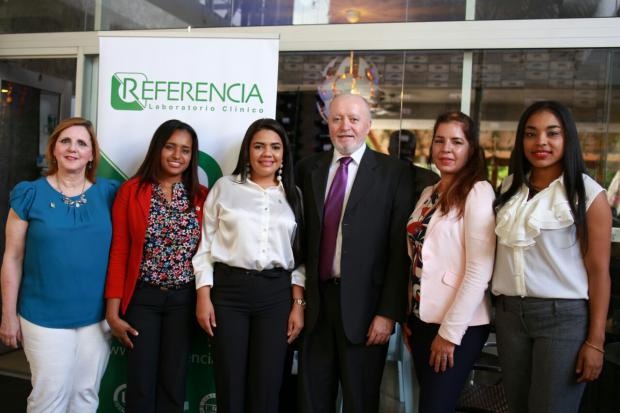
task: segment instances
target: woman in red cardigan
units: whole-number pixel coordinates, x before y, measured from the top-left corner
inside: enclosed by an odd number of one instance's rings
[[[113,232],[106,288],[107,305],[106,318],[114,334],[128,349],[128,369],[126,403],[126,412],[182,412],[185,398],[185,382],[191,334],[194,323],[195,299],[195,284],[191,260],[199,244],[202,216],[201,207],[208,191],[198,183],[198,144],[196,132],[191,126],[177,120],[165,121],[155,132],[145,158],[137,173],[119,189],[112,211]]]

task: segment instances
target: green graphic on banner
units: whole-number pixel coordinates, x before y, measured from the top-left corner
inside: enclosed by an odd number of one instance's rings
[[[117,110],[126,110],[141,111],[144,109],[144,105],[140,100],[140,96],[134,92],[138,83],[136,77],[146,79],[146,75],[139,73],[115,73],[111,79],[111,98],[110,102],[112,107]]]
[[[215,182],[222,176],[222,171],[220,167],[213,157],[204,152],[199,151],[199,167],[204,171],[208,178],[208,188],[212,187]]]
[[[100,152],[100,161],[97,170],[97,176],[110,179],[114,179],[120,182],[123,182],[129,178],[109,159],[105,153]]]
[[[183,412],[198,413],[213,413],[217,411],[216,404],[212,349],[207,334],[196,325],[192,347],[189,358],[186,392],[186,399]],[[124,413],[126,404],[127,354],[128,350],[114,338],[112,346],[110,358],[106,372],[102,380],[99,395],[100,400],[98,413]]]
[[[125,72],[116,72],[111,77],[110,88],[111,86],[110,104],[113,109],[127,111],[143,111],[148,105],[148,109],[165,109],[176,110],[190,106],[195,110],[207,110],[214,111],[215,108],[209,109],[204,103],[256,105],[264,105],[264,100],[259,85],[255,83],[238,82],[224,82],[176,80],[151,80],[145,73]],[[232,106],[222,107],[222,111],[238,111]],[[161,104],[154,107],[148,102],[158,102]],[[259,113],[264,112],[261,106]],[[245,111],[245,105],[241,112]]]
[[[201,151],[199,151],[198,163],[200,168],[204,171],[208,179],[208,187],[212,187],[215,182],[223,175],[220,167],[216,160],[206,153]],[[101,152],[101,157],[97,172],[97,176],[110,179],[114,179],[120,182],[127,181],[128,177],[122,170],[111,161],[105,153]]]

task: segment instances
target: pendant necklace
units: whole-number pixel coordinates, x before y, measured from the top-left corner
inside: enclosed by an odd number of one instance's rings
[[[79,208],[83,205],[87,203],[87,199],[85,195],[86,178],[84,178],[84,182],[82,188],[81,194],[77,200],[73,200],[66,196],[63,191],[60,185],[57,174],[55,176],[56,181],[59,191],[62,196],[62,201],[67,205],[71,207]]]

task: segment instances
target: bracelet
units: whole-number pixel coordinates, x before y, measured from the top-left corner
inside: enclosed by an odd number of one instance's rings
[[[590,347],[594,349],[603,354],[605,354],[605,352],[603,348],[596,346],[587,340],[585,340],[585,344]]]
[[[303,307],[307,306],[306,305],[306,300],[305,302],[304,298],[295,298],[292,300],[293,304],[301,305]]]

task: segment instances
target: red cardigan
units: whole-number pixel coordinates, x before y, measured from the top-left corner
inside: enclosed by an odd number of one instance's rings
[[[123,184],[118,191],[112,209],[113,230],[105,292],[105,298],[121,298],[121,313],[124,314],[133,295],[141,266],[144,242],[150,210],[152,186],[148,185],[139,186],[139,178],[132,178]],[[207,187],[201,186],[193,201],[201,229],[203,216],[202,209],[207,193]]]

